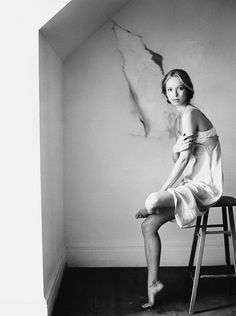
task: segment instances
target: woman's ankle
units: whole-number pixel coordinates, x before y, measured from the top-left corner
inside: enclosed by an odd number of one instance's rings
[[[148,287],[154,287],[158,285],[162,284],[162,282],[158,280],[154,281],[148,282]]]

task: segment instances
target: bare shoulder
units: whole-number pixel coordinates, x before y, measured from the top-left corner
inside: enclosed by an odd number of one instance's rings
[[[197,130],[201,130],[200,131],[209,129],[210,128],[213,126],[210,120],[206,117],[204,113],[200,112],[202,111],[196,107],[192,106],[188,106],[186,109],[186,110],[183,115],[183,120],[186,120],[191,122],[196,126]]]
[[[198,130],[199,114],[199,110],[196,108],[192,106],[187,106],[182,116],[182,123],[183,129],[186,135],[187,135],[196,134],[194,133]]]
[[[188,106],[184,112],[182,116],[182,121],[189,121],[193,122],[194,120],[194,122],[198,121],[201,114],[200,110],[195,107],[191,106]]]
[[[184,112],[183,117],[190,118],[194,118],[198,117],[202,115],[202,112],[197,108],[193,106],[188,106]]]

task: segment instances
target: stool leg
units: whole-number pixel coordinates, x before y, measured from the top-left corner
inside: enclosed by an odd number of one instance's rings
[[[197,220],[194,233],[193,238],[191,250],[190,256],[189,263],[188,267],[190,272],[193,270],[193,266],[196,250],[198,238],[198,235],[200,227],[201,221],[201,217],[199,217],[201,216],[197,217]]]
[[[235,225],[234,221],[233,208],[232,206],[228,206],[228,210],[229,218],[231,233],[231,238],[233,249],[233,256],[234,270],[236,276],[236,240]]]
[[[203,216],[203,223],[201,231],[200,244],[199,243],[197,258],[196,267],[195,271],[193,284],[191,298],[189,310],[189,314],[193,314],[194,312],[195,303],[196,299],[198,283],[199,282],[200,270],[202,262],[204,246],[205,245],[206,231],[208,216],[208,210]]]
[[[229,242],[229,238],[228,234],[224,234],[224,239],[225,253],[225,257],[227,266],[230,266],[230,259]],[[224,231],[227,231],[228,229],[227,218],[226,207],[222,207],[222,215],[223,225]]]

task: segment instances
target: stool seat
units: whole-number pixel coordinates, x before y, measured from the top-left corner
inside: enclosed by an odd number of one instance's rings
[[[191,275],[193,275],[193,283],[192,292],[189,310],[189,314],[193,314],[194,312],[196,298],[199,278],[204,277],[236,277],[236,236],[234,219],[233,208],[236,204],[236,198],[229,196],[222,196],[218,202],[212,206],[209,207],[207,211],[197,218],[192,244],[189,263],[189,271]],[[230,259],[229,236],[232,244],[233,257],[234,274],[215,275],[201,275],[200,272],[202,261],[205,242],[206,236],[209,234],[223,234],[224,238],[225,256],[226,263],[226,267],[229,268],[230,264]],[[210,208],[214,208],[212,207],[217,207],[221,208],[222,214],[222,222],[212,225],[208,223],[208,217]],[[198,242],[199,240],[198,251],[196,261],[196,265],[194,274],[193,274],[194,268],[194,260]],[[217,227],[222,228],[219,230],[212,230],[213,227]]]
[[[221,207],[236,206],[236,199],[234,197],[228,196],[222,196],[218,202],[212,206],[210,207]]]

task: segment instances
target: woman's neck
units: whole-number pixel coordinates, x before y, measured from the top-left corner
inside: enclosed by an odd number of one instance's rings
[[[186,105],[176,105],[176,109],[179,114],[179,116],[182,116],[186,109],[188,105],[189,104],[184,104]]]
[[[176,108],[179,114],[179,116],[182,116],[185,111],[187,107],[191,107],[197,109],[197,107],[189,103],[188,104],[178,105],[176,105]]]

